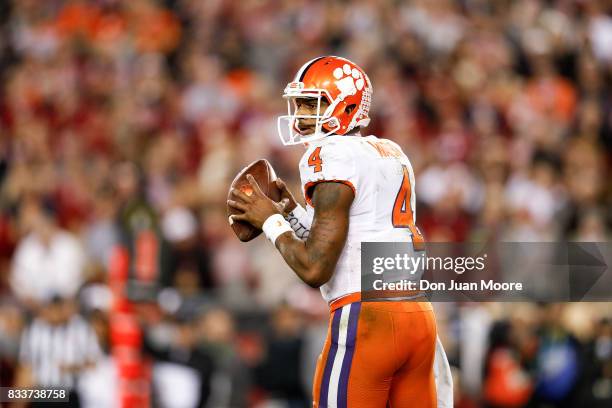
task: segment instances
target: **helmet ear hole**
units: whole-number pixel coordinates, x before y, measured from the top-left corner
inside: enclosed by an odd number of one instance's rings
[[[345,109],[345,113],[347,114],[351,114],[354,110],[356,108],[356,104],[350,104],[352,105],[348,105]]]

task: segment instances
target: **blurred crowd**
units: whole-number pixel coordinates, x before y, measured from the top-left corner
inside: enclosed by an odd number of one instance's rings
[[[156,247],[153,279],[155,291],[135,289],[129,295],[142,337],[141,348],[151,366],[152,399],[160,406],[259,407],[309,407],[310,381],[326,330],[327,310],[317,291],[303,286],[263,238],[241,244],[229,229],[224,209],[228,185],[238,169],[265,156],[299,196],[298,164],[302,148],[282,146],[276,132],[276,116],[286,110],[281,91],[304,61],[325,54],[345,56],[364,68],[373,83],[372,123],[365,132],[398,141],[411,160],[416,174],[417,222],[428,241],[500,240],[511,241],[608,241],[612,222],[612,5],[600,0],[333,0],[15,0],[0,2],[0,381],[3,386],[41,382],[37,369],[79,394],[82,406],[113,406],[117,386],[112,349],[113,292],[109,284],[117,247],[150,248],[140,232],[151,231]],[[436,305],[440,334],[456,371],[456,407],[541,407],[612,406],[612,315],[609,304],[462,304]],[[68,347],[57,373],[72,373],[79,381],[65,383],[35,356],[50,345],[32,342],[34,330],[49,330],[49,341]],[[96,347],[56,335],[53,327],[78,327]],[[136,261],[135,271],[149,269]]]

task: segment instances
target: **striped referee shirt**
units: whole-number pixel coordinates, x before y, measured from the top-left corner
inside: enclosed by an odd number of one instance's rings
[[[73,389],[76,385],[75,381],[79,371],[66,370],[65,367],[74,366],[79,366],[97,361],[101,353],[96,335],[89,323],[81,316],[75,314],[66,323],[58,325],[52,325],[40,318],[36,318],[24,332],[21,339],[20,350],[20,362],[30,366],[38,386],[59,387]]]

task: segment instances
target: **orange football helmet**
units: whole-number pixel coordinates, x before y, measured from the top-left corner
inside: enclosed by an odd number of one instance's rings
[[[284,90],[283,98],[287,98],[288,114],[279,117],[277,123],[279,135],[284,145],[291,145],[313,141],[332,134],[345,135],[357,127],[365,127],[371,122],[368,115],[371,103],[372,89],[371,83],[365,72],[358,66],[349,60],[335,56],[324,56],[312,60],[303,65],[297,73],[293,81],[288,84]],[[316,115],[298,115],[297,98],[317,98],[317,108]],[[300,119],[315,119],[314,132],[310,134],[304,134],[298,126]],[[321,113],[321,101],[324,97],[329,106]]]

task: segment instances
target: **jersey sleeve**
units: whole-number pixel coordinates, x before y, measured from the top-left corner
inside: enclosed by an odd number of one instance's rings
[[[321,145],[309,146],[300,163],[300,174],[306,203],[312,207],[313,205],[311,201],[314,188],[318,183],[325,182],[335,182],[344,184],[351,187],[356,197],[359,186],[357,170],[355,161],[346,145],[341,147],[338,143],[329,143]]]

